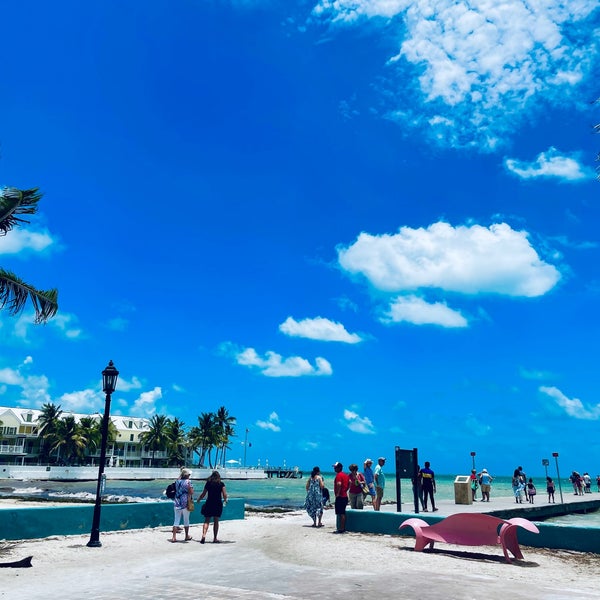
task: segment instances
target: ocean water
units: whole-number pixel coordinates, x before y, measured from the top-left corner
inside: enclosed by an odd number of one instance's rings
[[[300,479],[225,480],[227,492],[232,497],[244,497],[247,507],[300,509],[304,505],[306,478]],[[95,481],[83,482],[28,481],[0,480],[0,497],[17,497],[67,501],[71,500],[94,501],[97,483]],[[164,490],[170,481],[163,480],[141,481],[118,481],[108,480],[103,494],[109,502],[168,501],[164,495]],[[600,527],[600,511],[583,515],[571,515],[548,520],[549,523],[587,527]],[[454,499],[454,476],[436,476],[437,489],[436,498],[448,500]],[[512,496],[511,477],[495,477],[491,496]],[[393,474],[387,474],[387,483],[384,501],[396,503],[395,479]],[[401,480],[401,501],[410,505],[412,501],[412,489],[409,480]],[[332,493],[334,473],[324,473],[325,484]],[[200,492],[204,485],[204,480],[192,480],[196,494]],[[563,484],[563,494],[571,491],[570,485]]]

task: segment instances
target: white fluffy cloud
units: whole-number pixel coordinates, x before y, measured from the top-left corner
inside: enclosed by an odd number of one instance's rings
[[[553,386],[540,386],[539,391],[551,398],[567,415],[576,419],[587,420],[600,420],[600,404],[590,405],[585,405],[579,398],[569,398],[560,390]]]
[[[560,153],[555,147],[550,147],[547,152],[543,152],[539,154],[535,161],[529,162],[509,158],[505,159],[504,164],[508,171],[522,179],[547,178],[554,178],[569,182],[578,182],[590,179],[595,176],[595,172],[581,165],[576,156],[570,156]]]
[[[389,309],[381,320],[384,322],[393,323],[407,322],[419,325],[438,325],[450,328],[458,328],[467,327],[468,323],[464,316],[459,312],[450,308],[443,302],[429,303],[414,295],[398,297],[390,303]]]
[[[87,389],[63,394],[54,403],[60,405],[63,410],[68,412],[85,413],[102,412],[105,404],[105,396],[98,390]]]
[[[355,433],[366,434],[374,434],[375,430],[374,426],[370,418],[361,416],[357,413],[349,409],[345,409],[343,415],[343,421],[347,428]]]
[[[141,393],[139,397],[134,402],[132,408],[132,413],[136,415],[151,417],[157,412],[156,407],[156,402],[162,398],[162,388],[157,386],[153,390]]]
[[[17,340],[19,343],[32,344],[44,338],[47,331],[50,330],[58,333],[63,337],[70,340],[76,340],[82,338],[84,335],[83,331],[77,325],[77,317],[69,313],[59,313],[45,324],[43,328],[35,324],[35,316],[33,312],[25,312],[16,317],[7,317],[6,319],[0,314],[0,320],[7,331],[6,336],[7,339]]]
[[[267,351],[263,357],[259,355],[254,348],[246,348],[242,350],[236,350],[228,345],[221,347],[230,353],[232,352],[237,363],[245,366],[257,368],[264,375],[270,377],[290,377],[313,376],[328,376],[332,374],[332,368],[329,362],[325,359],[321,357],[316,357],[314,367],[307,359],[297,356],[284,358],[280,355],[272,351]]]
[[[477,225],[455,227],[443,222],[431,224],[427,229],[402,227],[397,234],[372,235],[363,232],[351,246],[338,248],[338,260],[342,268],[350,274],[364,276],[375,289],[387,292],[410,292],[425,288],[468,294],[492,293],[513,296],[533,297],[545,294],[555,286],[561,277],[557,269],[541,259],[530,243],[526,232],[513,230],[509,225],[502,223],[492,225],[488,228]]]
[[[56,242],[48,231],[37,232],[29,230],[15,229],[5,236],[0,236],[0,255],[21,255],[27,251],[39,253],[44,252],[52,247]]]
[[[39,407],[43,404],[51,401],[49,390],[49,379],[44,375],[33,375],[25,373],[21,367],[17,369],[7,368],[0,369],[0,377],[1,395],[9,395],[9,399],[3,403],[10,406],[15,404],[28,407]],[[24,368],[32,362],[26,359],[22,366]],[[15,403],[15,398],[14,388],[16,388],[19,398]]]
[[[269,415],[268,420],[259,420],[255,423],[259,428],[272,431],[277,432],[281,431],[281,427],[279,425],[280,418],[276,412],[273,412]]]
[[[131,380],[127,380],[126,378],[120,377],[117,382],[117,389],[121,392],[127,392],[133,390],[142,388],[142,383],[138,377],[133,376]]]
[[[309,318],[298,321],[289,316],[279,327],[280,332],[292,337],[299,337],[322,341],[333,341],[354,344],[361,342],[362,338],[357,334],[348,332],[342,324],[322,317]]]
[[[597,52],[593,22],[586,22],[587,17],[597,8],[597,0],[572,0],[563,4],[552,0],[505,0],[501,2],[485,0],[319,0],[313,11],[313,19],[339,25],[357,25],[366,18],[385,27],[391,18],[402,19],[402,27],[386,28],[398,36],[398,53],[389,59],[388,65],[397,70],[397,77],[389,79],[385,93],[394,102],[387,113],[390,118],[412,126],[426,127],[433,141],[454,146],[474,146],[483,150],[492,150],[502,144],[505,135],[517,129],[525,108],[542,110],[542,101],[561,103],[573,93],[575,86],[590,74]],[[409,104],[416,95],[417,108]]]

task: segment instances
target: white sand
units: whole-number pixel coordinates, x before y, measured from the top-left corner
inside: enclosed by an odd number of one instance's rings
[[[335,516],[326,510],[323,529],[312,528],[310,519],[302,512],[280,515],[251,514],[243,521],[225,521],[221,523],[220,544],[200,543],[201,525],[190,528],[194,541],[169,544],[170,527],[101,534],[102,548],[87,548],[88,536],[66,536],[19,542],[3,561],[16,560],[32,554],[32,569],[1,569],[0,598],[142,598],[147,599],[170,598],[310,598],[331,599],[355,597],[449,599],[531,599],[600,598],[600,555],[523,547],[524,560],[506,564],[500,546],[471,548],[439,544],[433,552],[414,553],[414,538],[351,533],[333,535]]]

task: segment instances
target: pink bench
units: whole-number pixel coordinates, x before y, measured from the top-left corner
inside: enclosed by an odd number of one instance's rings
[[[515,558],[523,559],[517,536],[517,528],[521,527],[534,533],[539,533],[538,528],[531,522],[523,518],[515,518],[504,520],[490,515],[471,513],[459,513],[447,517],[438,523],[431,525],[419,518],[410,518],[402,522],[399,528],[412,527],[416,536],[415,551],[422,551],[427,544],[432,549],[435,542],[441,542],[458,545],[479,546],[490,545],[501,545],[507,562],[511,562],[508,551],[512,553]]]

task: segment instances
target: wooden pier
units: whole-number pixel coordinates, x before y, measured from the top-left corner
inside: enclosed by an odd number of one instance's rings
[[[293,468],[277,467],[274,468],[266,467],[263,469],[267,476],[267,478],[284,478],[301,479],[303,476],[303,472],[296,467]]]

